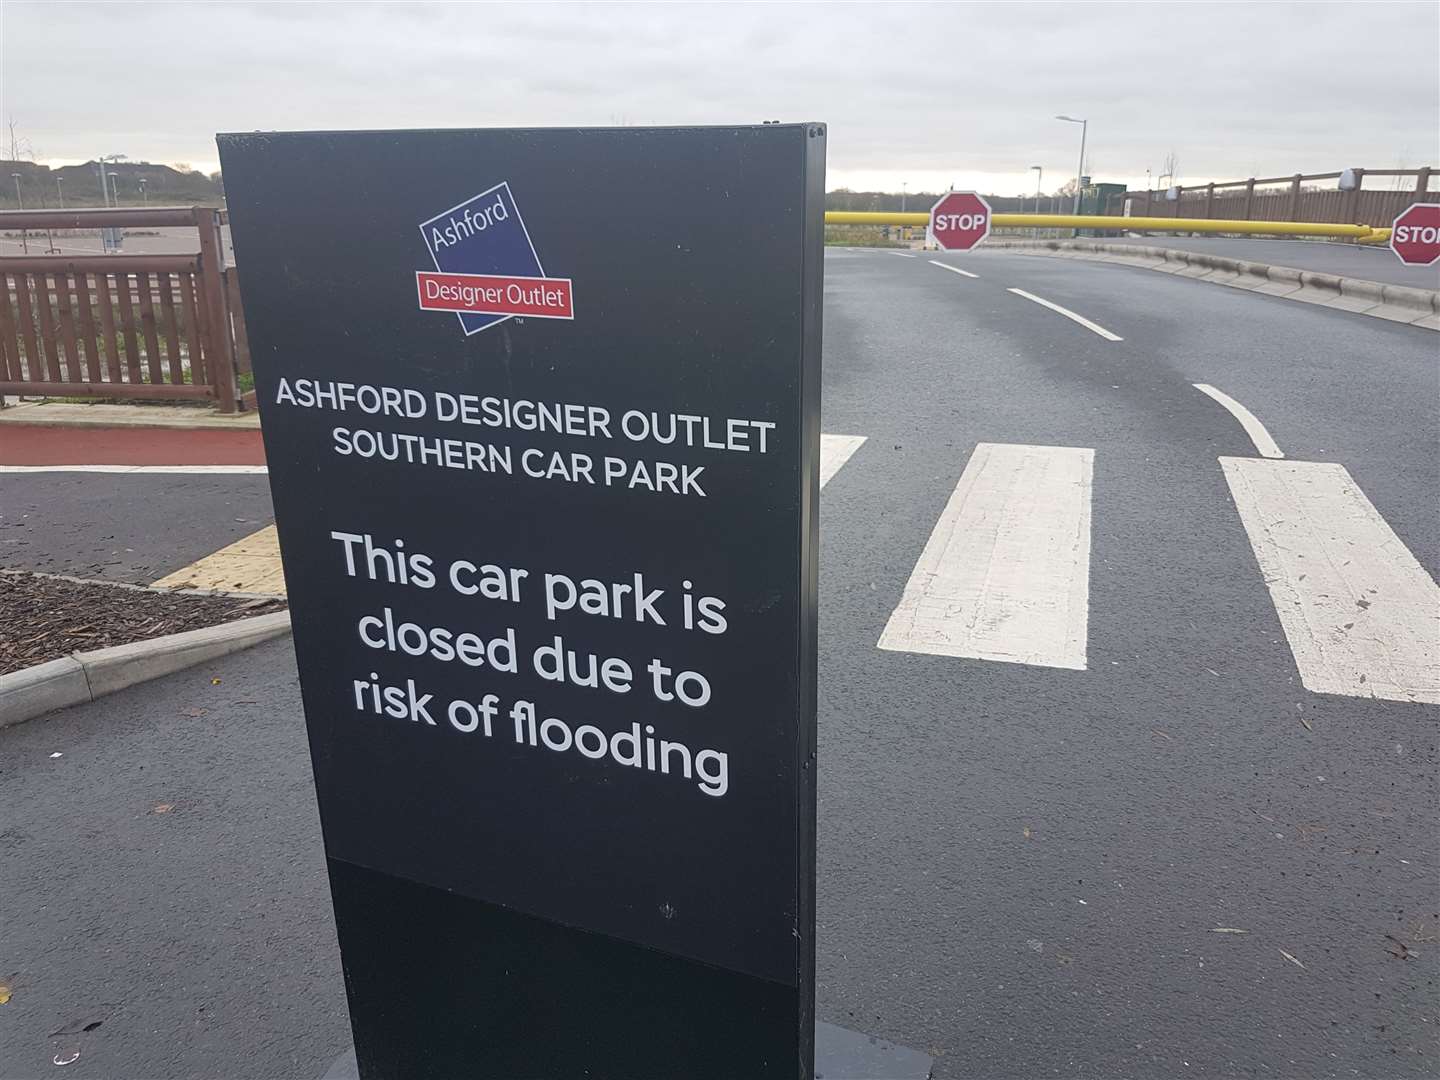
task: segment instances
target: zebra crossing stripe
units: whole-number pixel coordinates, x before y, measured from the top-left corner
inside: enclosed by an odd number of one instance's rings
[[[1086,669],[1094,450],[1085,448],[978,443],[878,641],[881,649],[1080,670]]]
[[[1220,457],[1221,464],[1304,685],[1314,692],[1402,701],[1440,703],[1440,589],[1382,517],[1342,465],[1284,460]]]
[[[820,437],[820,456],[819,479],[821,489],[843,467],[856,450],[866,441],[866,437],[849,435],[826,434],[822,433]]]

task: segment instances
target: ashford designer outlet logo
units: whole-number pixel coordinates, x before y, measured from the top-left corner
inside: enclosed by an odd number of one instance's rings
[[[420,309],[455,313],[468,336],[516,316],[571,320],[574,316],[571,279],[547,277],[507,183],[503,182],[420,224],[420,229],[436,270],[415,272]]]

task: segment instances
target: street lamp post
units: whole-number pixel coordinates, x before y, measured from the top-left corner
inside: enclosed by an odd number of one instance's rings
[[[1039,165],[1033,165],[1029,168],[1037,173],[1036,188],[1036,214],[1040,213],[1040,205],[1042,194],[1043,166]]]
[[[1081,205],[1081,185],[1084,172],[1084,166],[1086,142],[1088,131],[1088,119],[1071,117],[1067,115],[1057,115],[1055,119],[1067,122],[1082,124],[1082,136],[1079,163],[1076,179],[1076,188],[1073,206],[1073,213],[1078,216]]]
[[[21,187],[21,173],[14,171],[11,175],[14,181],[16,192],[18,209],[22,210],[24,209],[22,192]],[[28,254],[28,235],[26,230],[22,225],[22,248],[24,253]]]
[[[908,182],[902,182],[902,207],[901,209],[902,213],[906,212]]]
[[[142,192],[142,200],[144,205],[148,206],[148,193],[147,180],[145,177],[141,177],[138,181]]]
[[[106,161],[119,162],[126,155],[115,154],[113,155],[101,155],[97,160],[103,199],[105,207],[111,207],[112,181],[114,182],[115,205],[118,205],[118,177],[106,170]],[[102,235],[102,248],[106,253],[118,249],[120,245],[119,230],[113,227],[103,227],[101,231]]]
[[[56,178],[57,194],[60,209],[64,210],[63,183],[63,177],[57,176]]]

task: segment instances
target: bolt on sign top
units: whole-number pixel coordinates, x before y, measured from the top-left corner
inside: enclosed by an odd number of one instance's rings
[[[1403,212],[1394,220],[1390,241],[1390,246],[1395,255],[1406,265],[1429,266],[1440,260],[1440,203],[1416,203]]]
[[[991,210],[986,200],[977,193],[951,191],[940,198],[930,211],[930,218],[927,228],[927,239],[943,249],[965,251],[973,249],[990,234]]]

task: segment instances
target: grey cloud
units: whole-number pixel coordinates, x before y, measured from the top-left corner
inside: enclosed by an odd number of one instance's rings
[[[821,119],[831,123],[831,173],[936,170],[1013,173],[1037,159],[1059,164],[1073,155],[1074,132],[1050,118],[1059,111],[1091,118],[1096,171],[1134,177],[1174,146],[1190,170],[1221,177],[1342,167],[1434,163],[1440,156],[1440,8],[1432,4],[1120,4],[794,5],[38,4],[5,3],[0,78],[5,106],[45,158],[81,159],[116,150],[138,157],[212,161],[214,130],[531,124],[753,122],[762,119]]]

